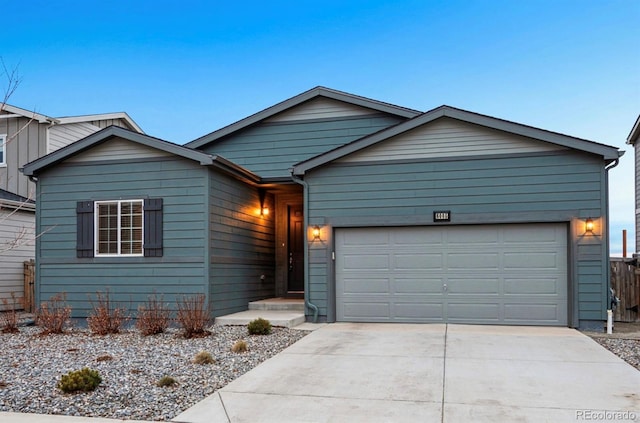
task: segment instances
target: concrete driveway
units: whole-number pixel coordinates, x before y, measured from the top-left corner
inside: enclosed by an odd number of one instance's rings
[[[361,324],[338,323],[323,327],[231,383],[210,397],[175,418],[177,422],[385,422],[415,421],[432,422],[514,422],[640,421],[640,372],[577,331],[565,328],[479,326],[457,325]]]

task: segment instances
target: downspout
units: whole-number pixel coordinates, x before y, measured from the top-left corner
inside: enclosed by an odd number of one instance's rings
[[[606,185],[605,184],[606,194],[606,212],[607,218],[605,223],[607,236],[610,237],[609,212],[609,170],[615,168],[619,163],[619,158],[615,159],[615,160],[605,167]],[[612,297],[611,282],[609,272],[605,272],[607,277],[606,279],[607,285],[607,293],[606,308],[607,310],[611,309],[611,295]],[[610,259],[610,242],[607,242],[605,247],[606,249],[607,266]],[[624,154],[624,150],[620,155]]]
[[[309,301],[310,294],[309,288],[310,282],[309,254],[308,233],[309,222],[308,209],[308,184],[302,179],[294,175],[292,170],[291,175],[293,181],[303,186],[303,216],[305,232],[304,253],[304,290],[305,306],[309,309],[313,311],[313,323],[317,323],[319,308],[314,304]]]

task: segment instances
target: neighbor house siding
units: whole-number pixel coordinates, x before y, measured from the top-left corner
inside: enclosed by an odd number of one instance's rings
[[[275,228],[273,215],[261,216],[259,212],[260,203],[257,189],[218,171],[211,171],[209,184],[210,208],[209,214],[210,286],[210,295],[213,312],[215,316],[246,310],[249,302],[273,296],[275,291],[274,279],[275,269]],[[273,196],[268,194],[265,199],[265,206],[274,211]]]
[[[100,130],[100,127],[84,122],[76,123],[52,126],[49,130],[48,153],[50,153],[68,145],[78,140],[86,137]]]
[[[479,224],[529,222],[567,222],[575,233],[571,241],[577,265],[569,271],[578,290],[575,304],[580,306],[574,317],[585,320],[602,320],[607,278],[603,273],[604,241],[604,225],[600,223],[598,236],[585,237],[580,218],[592,217],[604,223],[607,209],[602,204],[604,182],[603,163],[597,157],[585,154],[557,152],[553,154],[535,154],[527,156],[490,156],[469,158],[334,164],[314,170],[304,177],[309,185],[309,223],[328,227],[432,225],[434,210],[451,210],[451,224]],[[327,265],[330,256],[331,230],[325,230],[326,242],[311,244],[310,260],[311,270],[311,300],[321,307],[321,314],[326,314],[328,310],[325,304],[331,297],[332,276]]]
[[[24,297],[24,261],[34,258],[34,247],[35,217],[33,212],[25,211],[16,211],[0,207],[0,261],[2,268],[0,275],[0,310],[4,309],[2,299],[6,299],[11,303],[11,294],[13,293],[18,301]],[[19,302],[16,308],[23,308]]]
[[[132,129],[126,122],[125,120],[119,118],[117,119],[105,119],[93,121],[89,122],[93,125],[96,126],[100,129],[103,129],[109,126],[116,126],[121,127],[127,129]]]
[[[383,115],[376,116],[360,116],[329,120],[316,120],[270,123],[263,123],[246,129],[202,148],[208,153],[219,155],[265,178],[278,177],[289,177],[291,165],[299,162],[400,122],[401,118]]]
[[[173,303],[184,294],[206,293],[205,236],[207,169],[194,162],[180,158],[147,160],[77,163],[63,163],[41,173],[38,185],[38,231],[43,234],[38,241],[37,280],[37,301],[45,300],[55,294],[65,292],[77,318],[86,316],[91,305],[88,296],[108,289],[115,300],[133,310],[153,292],[164,295],[165,301]],[[129,198],[161,198],[163,202],[163,257],[104,257],[76,258],[76,202]]]
[[[25,118],[10,118],[6,119],[0,119],[0,134],[6,134],[5,159],[6,166],[0,166],[0,188],[13,193],[29,198],[34,198],[35,192],[35,186],[18,170],[24,165],[46,154],[46,125],[38,123],[38,121]]]

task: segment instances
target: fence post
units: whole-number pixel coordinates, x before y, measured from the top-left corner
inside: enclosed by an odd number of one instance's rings
[[[24,302],[23,306],[25,311],[30,313],[34,312],[35,281],[35,262],[34,258],[24,262]]]

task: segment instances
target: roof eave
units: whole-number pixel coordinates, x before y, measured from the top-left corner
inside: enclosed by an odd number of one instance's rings
[[[72,116],[64,117],[60,117],[56,118],[57,124],[66,124],[86,122],[98,120],[103,120],[122,119],[135,131],[144,134],[144,132],[136,122],[125,112],[116,112],[112,113],[97,114],[87,115]]]
[[[635,145],[635,144],[640,138],[640,115],[639,115],[635,122],[635,123],[627,138],[627,139],[626,143],[630,145]]]

